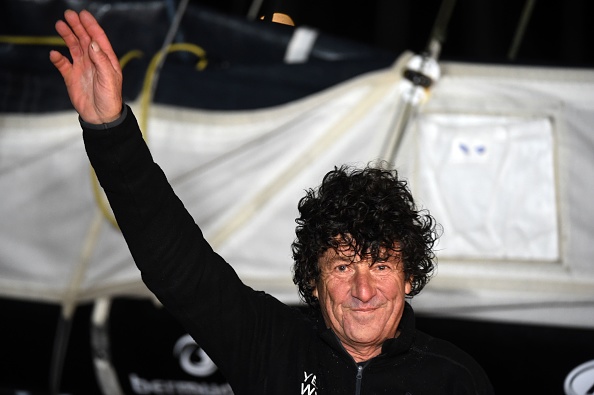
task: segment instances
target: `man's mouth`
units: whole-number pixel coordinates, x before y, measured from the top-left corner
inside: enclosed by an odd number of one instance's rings
[[[351,311],[356,312],[366,313],[367,312],[372,312],[376,310],[378,308],[376,307],[367,307],[363,308],[351,308]]]

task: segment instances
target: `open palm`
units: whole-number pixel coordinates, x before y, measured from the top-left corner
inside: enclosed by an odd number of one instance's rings
[[[66,22],[60,20],[56,24],[56,30],[63,39],[69,50],[72,62],[58,51],[50,51],[50,59],[64,79],[70,99],[75,109],[84,121],[95,124],[108,123],[118,118],[122,108],[122,72],[117,58],[105,33],[96,20],[88,11],[83,11],[79,14],[71,10],[67,10],[64,15]]]

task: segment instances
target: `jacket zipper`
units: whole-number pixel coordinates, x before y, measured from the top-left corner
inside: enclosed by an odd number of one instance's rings
[[[364,366],[360,365],[359,364],[357,368],[356,383],[356,390],[355,395],[360,395],[361,393],[361,384]]]
[[[362,381],[363,371],[370,362],[370,360],[369,360],[365,362],[365,363],[357,365],[356,386],[356,390],[355,395],[361,395],[361,389]]]
[[[368,364],[369,364],[371,360],[367,360],[362,364],[357,364],[354,359],[352,359],[353,363],[355,363],[357,367],[355,395],[361,395],[361,391],[362,379],[363,371]],[[336,335],[336,334],[333,333],[339,345],[342,349],[344,353],[348,355],[348,353]]]

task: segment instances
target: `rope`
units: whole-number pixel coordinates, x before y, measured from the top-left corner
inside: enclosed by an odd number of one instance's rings
[[[65,46],[65,44],[61,37],[57,36],[10,36],[0,35],[0,43],[5,43],[23,45],[44,45],[61,46]]]
[[[158,78],[157,71],[168,53],[185,51],[195,54],[199,59],[196,65],[196,69],[200,71],[205,69],[208,62],[206,56],[206,52],[200,47],[194,44],[188,43],[178,43],[170,45],[156,54],[152,59],[146,72],[142,90],[140,103],[141,111],[139,118],[139,125],[146,141],[148,141],[148,122],[149,110],[156,88]]]

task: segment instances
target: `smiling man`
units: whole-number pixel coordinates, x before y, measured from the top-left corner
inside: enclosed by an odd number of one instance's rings
[[[366,361],[380,354],[382,344],[386,339],[397,336],[399,322],[403,312],[405,296],[411,291],[410,282],[406,281],[398,256],[393,256],[381,263],[374,263],[370,258],[362,259],[357,255],[353,256],[350,248],[338,248],[337,250],[329,249],[320,258],[320,276],[312,295],[319,300],[322,314],[327,325],[332,328],[349,354],[351,354],[356,362]]]
[[[453,345],[415,330],[414,310],[405,300],[421,292],[434,270],[433,245],[437,236],[433,219],[428,213],[417,209],[405,182],[392,170],[370,167],[364,169],[336,168],[327,174],[319,188],[309,190],[299,204],[300,216],[297,220],[296,238],[293,244],[294,280],[304,301],[310,306],[311,314],[306,314],[244,284],[229,264],[210,247],[200,229],[174,192],[162,170],[154,161],[131,110],[122,100],[122,73],[116,56],[104,31],[90,13],[67,10],[64,21],[56,22],[56,29],[66,43],[72,60],[56,51],[50,52],[50,59],[63,77],[71,100],[80,117],[86,151],[97,176],[108,198],[126,242],[147,286],[179,321],[222,371],[236,395],[370,394],[491,395],[493,390],[483,370],[469,355]]]
[[[326,325],[334,331],[347,351],[358,362],[366,361],[380,354],[383,341],[398,336],[400,323],[405,307],[405,298],[419,293],[429,280],[434,268],[434,255],[432,249],[437,237],[435,222],[429,214],[416,209],[413,199],[405,181],[398,179],[397,172],[379,168],[351,169],[344,166],[328,173],[317,190],[310,189],[299,205],[301,216],[298,220],[297,239],[293,244],[295,281],[303,298],[314,309],[320,309]]]

